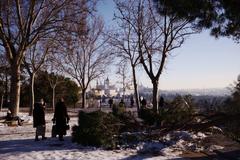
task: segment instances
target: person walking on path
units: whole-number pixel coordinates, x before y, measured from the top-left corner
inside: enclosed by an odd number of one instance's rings
[[[67,108],[64,102],[64,100],[62,97],[57,103],[55,107],[55,110],[53,119],[53,123],[57,124],[56,125],[56,134],[59,135],[59,140],[61,141],[65,140],[63,138],[63,135],[66,135],[66,130],[70,129],[69,128],[69,127],[68,123],[70,119],[67,112]]]
[[[45,140],[46,139],[45,134],[46,128],[45,113],[44,102],[42,98],[41,101],[34,104],[33,117],[33,127],[37,129],[36,130],[35,141],[39,141],[38,136],[42,135],[42,140]]]

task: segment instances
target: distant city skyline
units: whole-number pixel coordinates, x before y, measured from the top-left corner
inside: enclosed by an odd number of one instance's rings
[[[209,31],[204,31],[199,34],[191,35],[184,43],[181,48],[174,50],[171,56],[167,61],[166,68],[161,76],[159,84],[159,88],[165,90],[182,89],[205,88],[221,88],[228,87],[236,81],[238,76],[240,73],[240,44],[235,43],[232,39],[224,37],[220,37],[219,39],[215,39],[214,37],[210,36]],[[99,14],[103,15],[107,28],[114,24],[113,20],[112,22],[115,7],[113,0],[105,0],[100,2],[98,8]],[[144,72],[142,68],[139,74],[138,72],[138,77],[142,77],[139,80],[139,84],[144,84],[144,86],[151,87],[151,82],[148,78]],[[115,84],[116,80],[116,77],[107,75]]]

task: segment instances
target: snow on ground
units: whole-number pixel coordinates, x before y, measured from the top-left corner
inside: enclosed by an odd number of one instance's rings
[[[32,159],[41,160],[84,160],[88,159],[93,160],[114,160],[118,159],[125,160],[129,160],[131,159],[136,160],[141,159],[154,160],[177,159],[179,154],[182,152],[176,151],[170,147],[168,147],[159,142],[140,143],[136,149],[127,149],[107,151],[108,150],[97,149],[93,147],[85,147],[71,142],[71,131],[68,132],[65,138],[65,141],[61,142],[56,138],[51,138],[51,130],[52,124],[51,120],[54,114],[46,113],[46,118],[47,126],[46,135],[48,139],[43,141],[43,140],[36,142],[34,140],[35,130],[32,126],[32,118],[25,113],[20,113],[19,115],[24,121],[24,126],[19,126],[11,127],[4,125],[0,125],[0,160],[34,160]],[[77,116],[71,117],[70,126],[77,125]],[[0,117],[7,114],[0,112]]]

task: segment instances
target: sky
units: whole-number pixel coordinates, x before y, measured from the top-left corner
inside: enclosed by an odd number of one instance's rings
[[[240,44],[235,43],[233,40],[225,37],[221,37],[217,39],[209,35],[209,31],[205,30],[199,34],[189,36],[182,46],[181,48],[176,49],[168,60],[162,75],[159,83],[160,89],[169,90],[180,89],[213,88],[219,88],[228,87],[236,81],[238,76],[240,73]],[[99,14],[101,14],[105,20],[106,26],[110,26],[114,24],[113,19],[112,21],[115,8],[113,0],[103,0],[99,2],[98,10]],[[147,75],[143,76],[144,71],[140,71],[138,74],[140,84],[143,84],[148,87],[151,87],[151,81],[148,79]],[[107,75],[111,81],[116,81],[114,77]]]

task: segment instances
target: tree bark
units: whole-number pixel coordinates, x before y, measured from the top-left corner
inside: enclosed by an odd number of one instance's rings
[[[12,63],[11,70],[11,83],[10,94],[10,98],[11,106],[10,106],[12,114],[14,115],[12,116],[17,116],[18,112],[19,112],[20,96],[20,76],[21,74],[20,69],[20,65],[17,65],[15,62],[13,65]]]
[[[153,100],[152,98],[153,110],[156,112],[154,113],[158,113],[159,108],[158,107],[158,96],[159,98],[158,94],[159,96],[158,85],[158,80],[152,80],[153,90],[153,98],[152,96]]]
[[[4,94],[2,94],[1,96],[1,100],[0,104],[1,102],[0,107],[0,111],[2,111],[3,103],[4,98]]]
[[[55,109],[55,87],[53,87],[52,90],[52,108],[54,112]]]
[[[4,105],[8,106],[7,105],[8,101],[8,75],[6,71],[5,74],[5,84],[3,85],[5,85],[4,89],[5,87],[4,92]]]
[[[140,107],[139,97],[138,88],[136,80],[136,73],[135,68],[136,67],[132,66],[133,80],[134,88],[135,100],[137,108],[137,112],[139,113]]]
[[[86,106],[86,89],[82,89],[82,108],[85,108]]]
[[[31,99],[31,103],[30,105],[29,116],[31,116],[32,115],[35,101],[34,85],[35,83],[35,73],[34,73],[30,75],[30,79],[31,85],[30,89],[31,97],[30,95]]]

